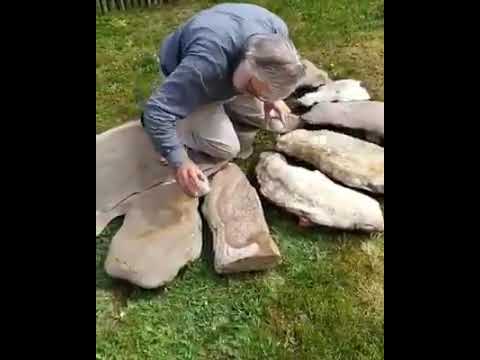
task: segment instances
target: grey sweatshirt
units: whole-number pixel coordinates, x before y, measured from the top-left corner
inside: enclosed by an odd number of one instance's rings
[[[185,150],[176,135],[176,122],[182,120],[202,105],[217,101],[226,101],[238,94],[233,85],[233,74],[242,58],[244,46],[248,37],[255,34],[277,33],[288,37],[288,30],[286,25],[279,17],[259,6],[247,4],[221,4],[198,13],[165,39],[160,50],[161,70],[167,78],[159,88],[155,90],[145,105],[143,117],[145,129],[151,138],[155,147],[168,161],[171,166],[178,167],[186,160]]]

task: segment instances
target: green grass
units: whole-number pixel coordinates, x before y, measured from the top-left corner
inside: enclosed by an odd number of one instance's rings
[[[383,271],[384,245],[383,235],[368,236],[343,233],[321,228],[299,230],[293,217],[265,203],[266,217],[283,255],[283,263],[271,272],[223,277],[215,274],[207,250],[202,258],[183,271],[173,283],[159,291],[144,291],[112,280],[104,272],[103,265],[109,242],[121,222],[116,220],[96,241],[96,359],[103,359],[278,359],[384,359]],[[142,10],[97,17],[96,55],[96,129],[98,133],[138,116],[141,105],[160,78],[155,56],[163,36],[196,11],[214,1],[184,1],[158,9]],[[311,0],[266,0],[256,2],[270,8],[286,19],[295,42],[304,56],[321,65],[335,78],[351,77],[364,80],[374,98],[384,100],[383,50],[383,1]],[[272,137],[262,132],[257,139],[257,153],[272,146]],[[257,156],[241,164],[251,174]]]

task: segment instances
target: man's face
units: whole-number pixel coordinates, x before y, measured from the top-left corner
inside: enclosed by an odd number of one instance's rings
[[[263,102],[272,101],[267,95],[271,93],[271,89],[270,86],[266,83],[259,80],[255,77],[253,77],[255,76],[251,77],[248,83],[246,88],[246,92],[250,95],[257,98],[258,99]]]

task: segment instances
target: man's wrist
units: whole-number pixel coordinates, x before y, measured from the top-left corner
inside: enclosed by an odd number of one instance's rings
[[[189,159],[187,154],[183,146],[179,147],[171,150],[164,155],[170,167],[176,170],[184,165]]]

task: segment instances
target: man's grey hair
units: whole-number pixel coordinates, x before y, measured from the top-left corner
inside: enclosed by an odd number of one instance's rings
[[[268,97],[276,100],[285,98],[291,94],[305,75],[305,68],[300,59],[300,57],[292,41],[278,34],[261,34],[251,36],[248,40],[245,49],[245,58],[253,75],[260,80],[269,84],[272,90]]]

